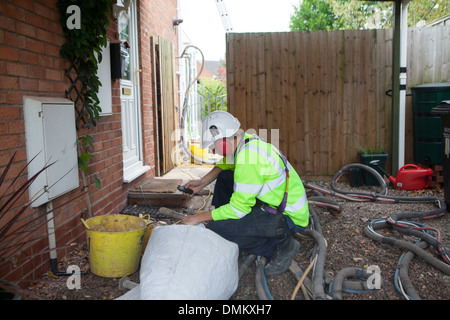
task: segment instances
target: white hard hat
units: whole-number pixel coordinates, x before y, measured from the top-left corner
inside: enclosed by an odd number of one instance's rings
[[[240,123],[238,119],[233,116],[229,113],[224,111],[214,111],[209,114],[202,122],[202,139],[201,148],[203,149],[208,147],[216,141],[220,139],[230,137],[236,133],[240,128]]]

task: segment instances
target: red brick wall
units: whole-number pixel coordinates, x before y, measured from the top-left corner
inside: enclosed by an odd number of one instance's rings
[[[27,161],[25,145],[25,135],[22,100],[24,95],[42,95],[63,97],[67,84],[64,74],[66,63],[59,55],[59,47],[64,41],[58,21],[58,15],[54,4],[49,6],[36,1],[0,1],[0,131],[0,171],[2,172],[13,153],[17,152],[14,164],[14,169],[7,178],[9,183],[19,169],[25,166]],[[41,227],[29,238],[29,244],[16,244],[16,253],[13,257],[12,263],[6,262],[0,264],[0,278],[16,281],[35,278],[42,274],[48,266],[49,256],[45,252],[48,247],[45,227]],[[61,237],[62,233],[67,235],[71,233],[62,231],[67,227],[65,223],[61,224],[61,218],[65,214],[57,214],[57,226],[58,244],[67,245],[67,240]],[[28,199],[28,193],[17,204],[18,208]],[[30,216],[34,211],[28,210],[23,216]],[[63,249],[58,252],[61,256],[67,250]],[[22,183],[26,178],[25,172],[21,178]],[[5,224],[5,218],[2,218],[0,225]]]
[[[0,175],[14,152],[17,153],[11,172],[18,172],[27,162],[23,113],[23,95],[32,95],[62,97],[69,84],[64,71],[69,62],[59,56],[59,48],[65,40],[63,36],[55,0],[35,0],[13,1],[0,0]],[[122,157],[122,142],[119,81],[112,81],[112,114],[100,117],[95,128],[79,130],[78,135],[89,134],[94,138],[93,159],[90,163],[87,179],[89,185],[89,195],[93,216],[119,212],[127,202],[127,193],[129,189],[154,175],[155,160],[154,153],[154,137],[152,65],[150,50],[150,36],[163,36],[177,46],[177,31],[172,26],[172,18],[176,16],[176,0],[167,1],[163,0],[151,1],[139,1],[140,64],[143,71],[141,75],[141,104],[143,124],[144,164],[151,166],[152,170],[129,184],[123,184]],[[24,246],[17,244],[13,258],[7,261],[0,258],[0,278],[16,282],[23,286],[38,278],[49,269],[48,241],[45,220],[41,219],[41,225]],[[85,242],[84,226],[79,222],[81,217],[88,218],[87,200],[83,195],[67,204],[63,204],[81,194],[81,187],[53,201],[55,219],[58,260],[63,258],[73,248],[72,244]],[[116,20],[111,17],[111,23],[108,29],[109,41],[118,39]],[[94,186],[93,173],[100,177],[103,186],[99,190]],[[25,212],[26,217],[38,213],[43,213],[43,207]],[[17,206],[19,207],[28,200],[28,192]],[[26,180],[26,172],[21,175],[21,181]],[[7,178],[9,182],[14,175],[10,174]],[[0,227],[5,223],[0,218]]]

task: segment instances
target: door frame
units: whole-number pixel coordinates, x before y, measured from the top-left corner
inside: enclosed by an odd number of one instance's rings
[[[135,113],[133,123],[135,125],[135,129],[129,128],[123,120],[122,123],[122,136],[124,139],[124,134],[131,134],[135,135],[137,160],[132,165],[125,167],[125,159],[123,159],[123,181],[128,184],[146,172],[150,170],[150,166],[145,166],[143,160],[143,147],[142,124],[141,96],[140,87],[140,78],[138,74],[141,72],[139,64],[139,43],[137,11],[137,6],[134,0],[128,9],[130,42],[130,57],[131,61],[130,70],[131,74],[130,76],[131,80],[120,79],[120,93],[121,107],[124,94],[123,89],[127,87],[131,87],[132,95],[134,102]],[[122,144],[122,153],[124,156],[124,144]],[[122,118],[124,116],[122,112]]]

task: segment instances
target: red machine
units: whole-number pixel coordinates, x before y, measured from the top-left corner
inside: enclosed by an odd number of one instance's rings
[[[388,178],[395,188],[410,191],[421,190],[429,186],[432,180],[433,170],[429,168],[422,168],[413,164],[409,164],[402,166],[398,172],[396,178],[390,175],[378,165],[378,160],[373,160],[370,164],[378,167]]]

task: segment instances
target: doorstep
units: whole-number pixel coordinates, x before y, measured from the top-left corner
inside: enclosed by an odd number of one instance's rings
[[[160,177],[156,177],[145,180],[142,184],[136,186],[129,191],[128,196],[128,204],[146,205],[151,206],[178,207],[183,207],[191,209],[198,209],[204,207],[206,210],[210,205],[214,188],[214,182],[194,196],[190,197],[177,189],[177,185],[183,185],[191,180],[199,179],[205,175],[211,170],[212,166],[196,165],[181,167],[177,167]]]

